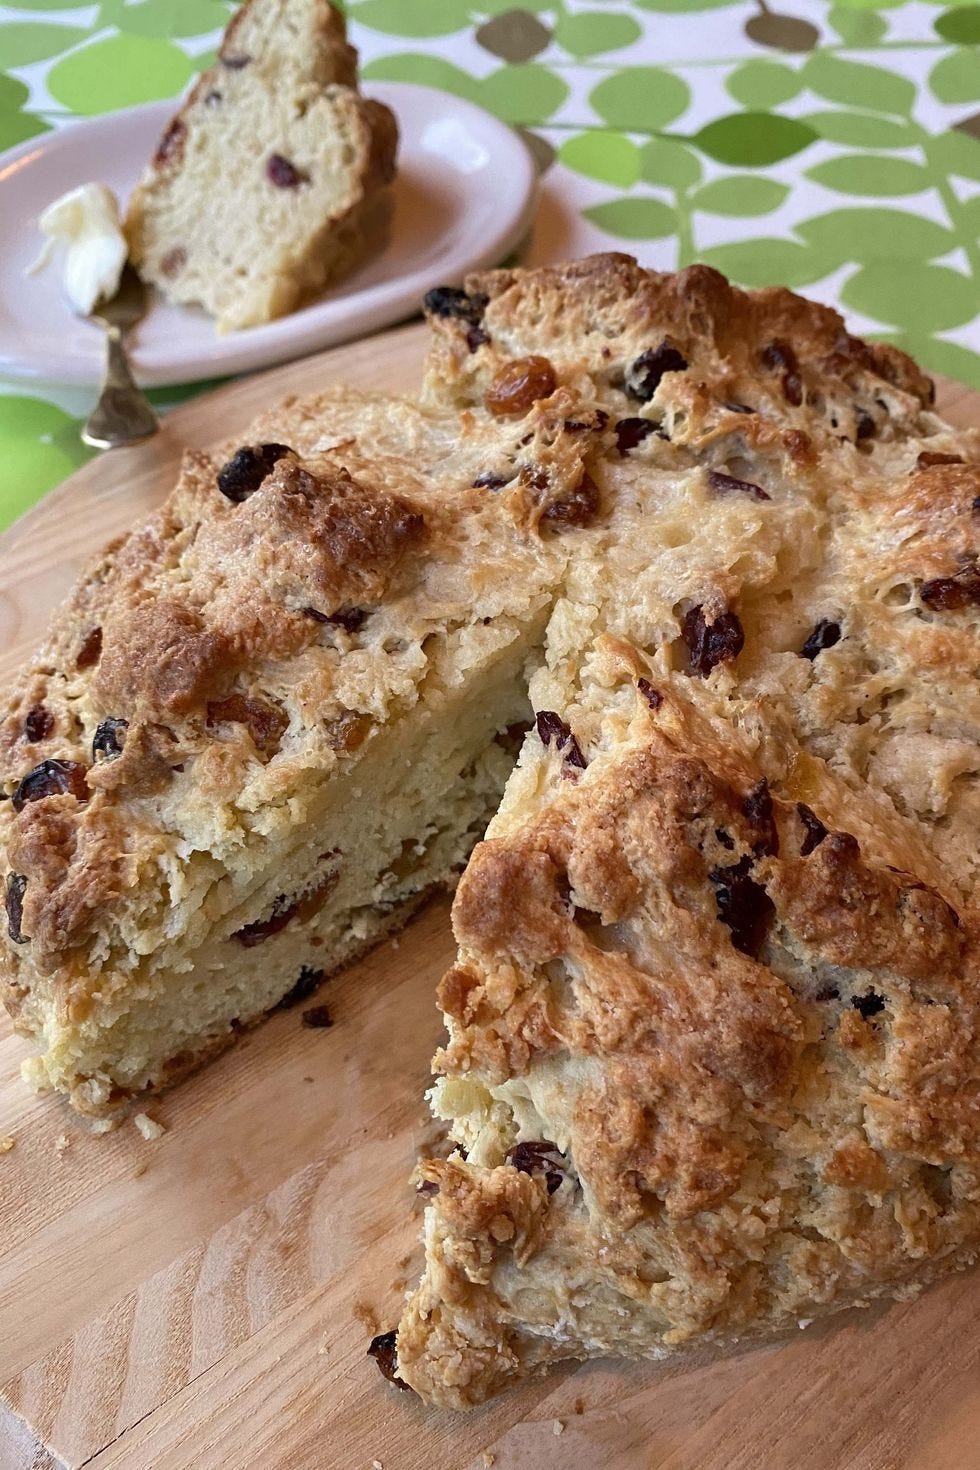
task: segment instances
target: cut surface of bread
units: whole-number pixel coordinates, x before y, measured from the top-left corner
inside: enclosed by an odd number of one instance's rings
[[[449,1040],[434,1062],[433,1110],[449,1124],[454,1151],[418,1166],[426,1206],[424,1274],[396,1332],[397,1373],[429,1402],[460,1409],[558,1361],[610,1354],[658,1358],[683,1348],[784,1330],[841,1308],[910,1293],[980,1252],[980,977],[977,916],[976,775],[980,766],[978,436],[950,431],[929,411],[930,387],[905,357],[849,338],[836,314],[780,291],[740,294],[703,267],[666,278],[608,256],[552,270],[486,274],[429,301],[438,335],[426,382],[427,400],[465,408],[492,401],[537,359],[609,422],[589,466],[607,508],[607,540],[580,548],[551,617],[530,691],[536,717],[500,809],[462,878],[453,909],[459,957],[439,989]]]
[[[387,225],[387,187],[393,176],[398,129],[391,111],[357,92],[356,55],[347,43],[342,16],[325,0],[248,0],[227,28],[215,66],[203,74],[164,134],[152,162],[129,202],[124,224],[133,262],[141,275],[176,302],[201,305],[217,319],[219,331],[253,325],[284,315],[323,290],[383,242]]]
[[[539,644],[568,552],[562,536],[531,536],[505,503],[472,483],[513,437],[510,425],[420,411],[411,403],[339,393],[276,413],[277,442],[241,446],[228,461],[190,454],[174,493],[151,521],[114,546],[82,581],[17,692],[0,732],[9,799],[0,806],[8,921],[4,995],[19,1030],[40,1044],[33,1080],[66,1093],[80,1111],[105,1112],[147,1087],[160,1085],[222,1045],[300,986],[306,988],[384,934],[434,885],[451,883],[496,805],[513,760],[507,731],[528,713],[525,662]]]

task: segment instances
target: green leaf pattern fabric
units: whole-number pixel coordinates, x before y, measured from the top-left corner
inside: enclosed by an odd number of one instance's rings
[[[348,0],[345,6],[368,90],[372,79],[404,80],[441,88],[483,106],[524,134],[543,172],[539,216],[523,257],[531,265],[601,249],[626,248],[650,266],[667,270],[706,260],[746,286],[783,283],[844,308],[854,329],[895,342],[932,368],[980,388],[980,0],[910,3],[905,0],[465,0]],[[177,94],[213,57],[219,33],[236,6],[231,0],[19,0],[0,9],[0,150],[82,117]],[[76,431],[92,395],[0,383],[0,525],[7,523],[84,459]],[[165,389],[153,395],[165,408],[193,389]]]

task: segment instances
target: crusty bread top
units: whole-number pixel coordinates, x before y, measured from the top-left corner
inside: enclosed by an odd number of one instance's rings
[[[669,278],[644,273],[619,256],[552,270],[480,276],[479,326],[469,298],[444,293],[427,380],[428,407],[337,392],[270,412],[246,440],[291,447],[241,504],[217,489],[220,459],[192,455],[172,499],[84,578],[44,649],[10,697],[0,743],[7,792],[43,760],[77,761],[85,770],[56,777],[66,789],[0,812],[6,873],[27,878],[21,925],[35,967],[91,974],[110,948],[146,953],[163,929],[166,883],[205,850],[221,863],[252,862],[260,831],[285,831],[291,818],[286,792],[358,754],[353,742],[417,698],[433,658],[443,670],[557,598],[546,662],[532,689],[537,705],[575,717],[572,676],[600,631],[627,639],[682,675],[695,656],[697,696],[706,710],[750,733],[769,780],[817,809],[862,793],[854,834],[885,861],[915,872],[954,903],[975,902],[980,736],[974,562],[977,435],[955,433],[924,406],[929,384],[902,355],[850,341],[832,358],[836,316],[782,292],[740,293],[704,269]],[[533,395],[514,394],[512,350],[549,356]],[[93,762],[92,741],[104,720],[128,720],[122,756]],[[797,336],[778,338],[778,367],[761,362],[775,311]],[[716,659],[711,648],[734,617],[742,643]],[[765,325],[728,343],[729,315]],[[588,282],[595,280],[597,330],[588,333]],[[670,340],[689,368],[657,353]],[[805,651],[829,626],[837,641]],[[822,351],[838,364],[815,376]]]
[[[657,510],[609,552],[607,579],[632,589],[622,620],[609,613],[611,627],[650,646],[677,646],[681,620],[693,604],[709,608],[709,619],[737,605],[746,641],[736,663],[722,663],[714,680],[732,678],[744,696],[766,707],[755,717],[775,743],[801,739],[816,784],[839,777],[882,796],[878,825],[921,824],[961,898],[974,893],[980,868],[972,834],[980,817],[980,697],[975,676],[980,636],[980,574],[977,569],[980,433],[950,430],[931,410],[932,384],[905,355],[887,344],[867,344],[849,335],[837,313],[780,289],[742,293],[702,265],[673,276],[643,271],[629,258],[614,254],[540,270],[481,273],[466,280],[466,293],[430,292],[428,307],[435,338],[424,385],[428,402],[479,403],[514,362],[536,353],[548,357],[560,380],[610,416],[607,439],[616,471],[644,484],[651,473],[664,478]],[[644,576],[654,582],[659,615],[635,621]],[[819,656],[798,657],[820,624],[837,640]]]
[[[506,1381],[564,1356],[663,1350],[696,1335],[736,1337],[930,1277],[945,1254],[963,1259],[980,1241],[978,1092],[980,815],[980,572],[980,435],[952,430],[931,411],[932,385],[901,352],[851,339],[837,314],[778,290],[743,294],[702,266],[668,278],[608,256],[539,271],[486,273],[428,299],[436,340],[425,381],[430,403],[489,404],[546,358],[557,380],[608,420],[589,468],[610,511],[601,553],[572,560],[529,689],[538,717],[499,810],[460,883],[453,915],[460,955],[439,991],[450,1039],[436,1059],[435,1103],[465,1153],[420,1166],[427,1210],[425,1276],[398,1329],[399,1372],[428,1399],[454,1406],[480,1401]]]
[[[602,1079],[607,1106],[583,1106],[563,1124],[583,1134],[572,1148],[605,1216],[625,1225],[638,1219],[636,1169],[674,1217],[685,1218],[727,1196],[745,1156],[735,1138],[753,1115],[784,1122],[812,1005],[832,1006],[836,1044],[866,1052],[872,1036],[855,1001],[871,985],[888,1003],[896,1043],[876,1058],[876,1091],[865,1102],[885,1147],[956,1152],[976,1088],[970,1054],[980,1017],[980,934],[975,915],[962,915],[922,880],[865,852],[850,832],[861,801],[848,795],[820,810],[776,796],[735,730],[703,718],[678,681],[662,682],[644,658],[617,639],[600,639],[591,685],[578,696],[595,716],[598,741],[583,743],[583,770],[572,781],[557,742],[529,736],[525,767],[460,884],[453,915],[462,961],[445,977],[439,994],[452,1028],[437,1068],[498,1083],[530,1072],[535,1061],[561,1052],[608,1057],[616,1074]],[[904,1096],[928,1057],[961,1060],[956,1086],[933,1099]],[[625,1127],[632,1099],[659,1102],[655,1138],[639,1118]],[[627,1168],[616,1153],[636,1149],[638,1130],[659,1162]],[[671,1135],[708,1115],[715,1121],[680,1144]],[[964,1030],[954,1037],[949,1007],[961,1008]],[[651,1085],[649,1052],[655,1053],[662,1084]],[[671,1154],[686,1159],[681,1172],[663,1168]]]
[[[419,1165],[427,1205],[427,1274],[398,1331],[398,1372],[429,1401],[463,1408],[551,1360],[611,1352],[658,1353],[699,1336],[731,1340],[928,1279],[934,1262],[980,1244],[976,1045],[980,1024],[980,930],[919,879],[878,860],[850,835],[859,797],[820,812],[774,795],[738,733],[709,722],[686,697],[688,681],[664,681],[635,649],[602,639],[578,700],[595,717],[596,742],[581,742],[587,765],[571,781],[559,745],[530,736],[502,811],[462,878],[453,913],[461,954],[439,988],[450,1040],[436,1058],[436,1109],[451,1120],[464,1154]]]
[[[644,270],[628,255],[606,254],[532,271],[510,270],[474,273],[466,278],[465,294],[430,292],[426,313],[436,336],[425,383],[429,394],[470,400],[480,397],[502,361],[541,352],[555,364],[563,378],[577,371],[590,373],[598,388],[616,397],[632,364],[645,353],[669,347],[678,350],[695,371],[711,371],[720,386],[747,392],[744,402],[777,401],[783,418],[793,423],[795,406],[807,421],[834,412],[837,398],[846,398],[846,410],[833,428],[853,439],[857,412],[872,408],[875,381],[901,391],[923,406],[933,402],[934,386],[908,356],[889,344],[864,342],[850,334],[838,312],[778,287],[746,292],[733,287],[714,269],[699,264],[675,274]],[[867,393],[868,403],[854,401]]]

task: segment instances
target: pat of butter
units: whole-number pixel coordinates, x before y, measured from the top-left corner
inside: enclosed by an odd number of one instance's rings
[[[39,229],[49,238],[31,270],[37,270],[46,264],[57,241],[64,240],[67,244],[63,273],[64,290],[73,309],[81,315],[89,315],[99,301],[111,299],[117,291],[128,252],[127,243],[121,229],[118,201],[110,189],[102,183],[89,183],[75,188],[51,203],[38,218]]]

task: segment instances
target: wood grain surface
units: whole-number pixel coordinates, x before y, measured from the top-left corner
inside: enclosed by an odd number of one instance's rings
[[[147,1109],[168,1131],[149,1142],[131,1124],[96,1137],[55,1098],[33,1096],[18,1077],[24,1045],[0,1022],[0,1133],[15,1143],[0,1159],[0,1470],[44,1470],[61,1465],[107,1470],[429,1470],[860,1470],[976,1470],[980,1465],[980,1272],[950,1281],[914,1302],[840,1318],[840,1325],[720,1359],[657,1366],[598,1364],[561,1372],[462,1418],[432,1412],[385,1384],[365,1352],[370,1336],[395,1324],[403,1292],[419,1268],[419,1213],[408,1179],[416,1154],[436,1140],[422,1097],[440,1030],[433,989],[452,952],[447,902],[434,902],[402,935],[329,984],[324,994],[336,1024],[329,1030],[303,1030],[296,1011],[277,1015],[228,1054]],[[426,337],[414,325],[226,386],[173,412],[157,440],[93,460],[0,539],[0,671],[9,675],[88,555],[162,499],[184,446],[201,447],[234,435],[277,398],[341,381],[388,390],[414,387]],[[980,423],[980,396],[944,383],[939,403],[955,423]]]

